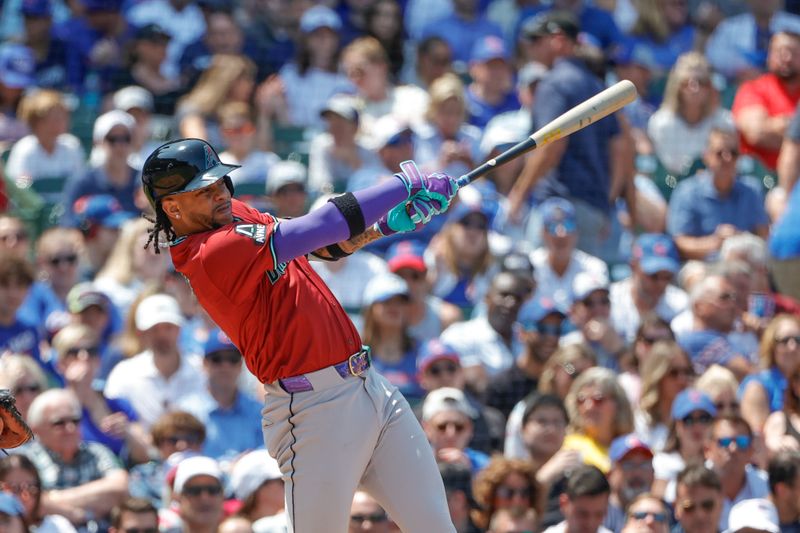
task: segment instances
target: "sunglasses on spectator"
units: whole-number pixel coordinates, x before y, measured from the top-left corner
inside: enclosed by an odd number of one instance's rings
[[[556,236],[565,236],[574,233],[577,229],[577,225],[575,221],[570,219],[565,220],[548,222],[545,226],[545,228],[548,234]]]
[[[122,135],[108,136],[105,138],[106,142],[113,145],[116,144],[130,144],[131,140],[131,135]]]
[[[732,302],[736,302],[735,301],[737,297],[737,294],[733,292],[727,292],[719,294],[718,299],[720,301],[728,303]]]
[[[686,500],[681,503],[682,510],[687,513],[692,513],[699,508],[707,512],[712,511],[716,505],[716,501],[712,499],[707,499],[699,502],[695,502],[690,500]]]
[[[674,277],[672,273],[666,272],[658,272],[651,274],[647,274],[647,277],[654,282],[670,283]]]
[[[683,418],[682,421],[685,426],[689,427],[700,424],[705,425],[709,424],[713,421],[713,417],[707,413],[703,413],[696,415],[690,415]]]
[[[82,420],[82,416],[74,416],[72,417],[66,417],[58,419],[53,420],[49,423],[53,427],[65,427],[70,424],[76,425],[80,424],[81,420]]]
[[[593,297],[587,298],[583,300],[584,305],[590,308],[599,307],[601,306],[606,307],[610,306],[611,302],[609,296],[601,296],[597,297]]]
[[[46,261],[53,267],[59,267],[62,263],[68,266],[72,266],[76,264],[78,260],[77,254],[67,254],[69,255],[55,256],[50,258]]]
[[[35,483],[18,483],[2,482],[0,485],[3,491],[8,492],[19,495],[19,494],[26,493],[32,495],[38,494],[40,490],[40,486]]]
[[[639,340],[644,343],[651,346],[657,342],[661,341],[670,340],[670,337],[666,336],[642,336]]]
[[[631,472],[635,471],[640,470],[644,471],[652,468],[652,460],[641,461],[627,460],[623,460],[618,463],[622,470],[626,472]]]
[[[127,528],[123,530],[123,533],[158,533],[158,528]]]
[[[20,241],[24,241],[29,239],[28,233],[24,231],[17,232],[9,233],[4,235],[0,235],[0,242],[7,243],[12,242],[10,243],[15,243]]]
[[[350,516],[350,521],[358,524],[362,524],[367,521],[374,523],[382,523],[388,520],[388,516],[382,512],[377,513],[369,514],[355,514]]]
[[[714,405],[718,411],[723,411],[727,410],[738,411],[740,407],[739,402],[735,401],[730,402],[715,402]]]
[[[535,328],[538,333],[542,335],[546,335],[560,337],[562,333],[562,328],[561,324],[555,325],[542,322],[536,322]]]
[[[596,393],[592,395],[579,394],[577,397],[577,404],[582,406],[583,405],[590,402],[594,405],[602,405],[609,398],[602,393]]]
[[[515,488],[502,485],[496,488],[496,497],[503,499],[511,499],[515,496],[518,496],[522,498],[529,498],[531,494],[531,487]]]
[[[476,217],[467,217],[458,222],[463,227],[469,229],[473,229],[481,231],[488,231],[488,221],[482,218]]]
[[[174,446],[180,442],[184,442],[190,445],[198,444],[200,441],[200,437],[195,434],[177,434],[179,435],[168,436],[163,438],[162,442],[168,443]]]
[[[214,353],[206,357],[214,365],[221,365],[222,363],[226,363],[232,365],[238,365],[241,361],[241,355],[237,353],[237,354]]]
[[[466,425],[464,423],[447,421],[449,422],[445,422],[435,425],[439,432],[445,432],[449,426],[453,426],[456,432],[460,433],[466,429]]]
[[[669,369],[667,373],[668,376],[673,379],[681,377],[689,378],[694,377],[694,372],[692,368],[688,367],[675,367]]]
[[[727,156],[733,159],[739,156],[739,151],[735,149],[722,149],[715,152],[714,151],[714,155],[719,158],[722,158]]]
[[[18,396],[25,393],[30,394],[34,394],[40,392],[42,387],[38,384],[32,384],[28,385],[18,385],[12,389],[15,396]]]
[[[219,496],[222,492],[222,487],[219,485],[213,485],[202,485],[188,486],[183,488],[182,494],[187,496],[194,497],[200,496],[204,492],[211,496]]]
[[[793,341],[795,344],[800,345],[800,335],[792,335],[784,337],[776,338],[775,340],[776,344],[784,345],[788,345]]]
[[[737,435],[733,437],[724,437],[717,439],[718,445],[723,448],[729,448],[735,442],[737,449],[742,450],[746,450],[750,448],[752,440],[749,435]]]
[[[666,514],[662,512],[642,511],[638,511],[630,513],[630,517],[636,520],[644,520],[648,517],[652,517],[655,522],[662,523],[666,523],[668,518]]]
[[[99,357],[100,353],[100,349],[99,346],[79,346],[77,347],[72,347],[67,349],[65,353],[65,357],[78,357],[81,352],[85,351],[89,357]]]
[[[454,374],[458,370],[458,366],[455,362],[451,361],[442,361],[444,362],[431,364],[428,368],[428,372],[433,376],[437,377],[444,374]]]

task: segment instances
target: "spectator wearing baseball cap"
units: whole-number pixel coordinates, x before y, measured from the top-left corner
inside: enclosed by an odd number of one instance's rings
[[[654,473],[652,462],[654,455],[649,446],[638,438],[634,433],[616,437],[609,448],[609,457],[611,461],[611,469],[608,474],[608,479],[611,490],[608,509],[603,525],[612,531],[620,531],[625,522],[626,510],[635,498],[650,491],[654,478]]]
[[[297,161],[286,160],[288,161],[277,161],[271,166],[266,185],[266,193],[270,198],[274,208],[274,215],[280,218],[296,218],[306,213],[307,191],[307,171],[305,166]]]
[[[679,393],[673,401],[670,413],[669,433],[663,450],[656,453],[653,462],[655,473],[653,492],[664,497],[666,501],[671,502],[675,500],[676,479],[681,471],[690,464],[704,461],[704,449],[709,443],[711,426],[718,412],[711,398],[699,389],[689,388]]]
[[[535,40],[554,35],[564,34],[568,38],[574,41],[587,41],[604,51],[611,49],[614,45],[622,41],[623,37],[611,13],[601,8],[591,5],[580,4],[566,10],[561,10],[539,6],[526,8],[521,11],[518,20],[516,35],[521,39]]]
[[[215,328],[208,332],[208,338],[204,346],[203,370],[206,379],[204,389],[180,399],[178,407],[183,410],[189,412],[199,419],[206,426],[206,437],[202,453],[218,460],[228,460],[248,450],[256,449],[263,445],[263,435],[260,423],[260,412],[263,406],[243,390],[240,385],[240,377],[243,367],[243,359],[240,351],[221,329]]]
[[[0,101],[0,142],[6,142],[13,143],[24,137],[29,132],[23,122],[15,118],[22,95],[26,88],[34,84],[35,59],[31,50],[26,46],[9,42],[0,45],[0,87],[3,91],[3,97]]]
[[[469,64],[469,72],[472,82],[467,88],[466,92],[468,119],[469,123],[482,129],[486,126],[491,118],[501,113],[519,110],[520,104],[514,91],[513,72],[510,62],[510,55],[502,38],[494,35],[486,35],[477,39],[472,47]]]
[[[741,532],[754,533],[779,533],[781,530],[779,523],[778,513],[776,507],[770,500],[763,498],[744,499],[736,504],[730,509],[728,524],[728,528],[724,533],[737,533]]]
[[[41,196],[49,206],[63,201],[63,189],[65,184],[78,179],[85,173],[85,155],[79,140],[73,135],[67,132],[69,121],[69,111],[63,95],[57,91],[44,89],[26,94],[20,103],[18,116],[31,131],[12,146],[5,169],[6,178],[19,184],[29,186]]]
[[[398,388],[413,405],[422,397],[423,391],[418,383],[416,363],[418,344],[409,333],[410,291],[407,282],[395,274],[387,272],[372,279],[365,288],[363,299],[363,332],[362,337],[364,344],[371,347],[373,366]]]
[[[431,294],[431,286],[427,278],[428,270],[424,255],[426,247],[422,242],[414,240],[404,240],[395,243],[389,247],[385,256],[389,270],[404,279],[408,285],[410,297],[409,307],[409,332],[416,341],[424,342],[439,336],[446,327],[462,318],[461,311],[454,305],[444,301],[440,298]]]
[[[125,398],[131,403],[144,425],[148,428],[164,413],[175,409],[182,398],[204,392],[205,376],[190,363],[178,348],[178,338],[185,319],[176,300],[167,294],[157,293],[146,297],[131,309],[144,351],[117,364],[111,372],[105,386],[105,396],[112,398]]]
[[[478,412],[469,404],[463,391],[457,388],[443,387],[432,391],[427,395],[422,406],[422,426],[434,450],[438,461],[455,462],[469,465],[474,475],[487,464],[489,459],[487,455],[468,447],[474,431],[474,419],[478,416]]]
[[[234,497],[243,505],[236,513],[252,522],[263,520],[260,524],[281,519],[286,520],[284,510],[285,499],[284,492],[284,485],[279,464],[265,449],[259,449],[246,453],[234,463],[229,482],[230,489]]]
[[[550,298],[558,302],[560,306],[567,308],[573,303],[573,284],[576,276],[584,271],[600,278],[608,278],[608,272],[605,262],[575,247],[579,239],[577,218],[574,204],[567,199],[556,197],[550,197],[537,207],[542,220],[541,239],[542,245],[531,252],[531,260],[535,269],[537,281],[537,297]]]
[[[365,146],[377,155],[377,159],[372,167],[362,167],[349,178],[346,187],[348,191],[360,190],[374,184],[377,178],[390,176],[395,172],[391,169],[398,169],[401,162],[412,159],[414,154],[414,132],[408,123],[387,114],[376,120],[368,136],[362,136]]]
[[[612,284],[610,288],[611,310],[612,321],[617,332],[629,342],[633,341],[642,316],[649,313],[655,313],[664,320],[670,321],[688,307],[688,297],[685,292],[671,283],[680,266],[677,250],[671,237],[665,234],[646,233],[638,236],[634,243],[630,262],[631,276]]]
[[[123,87],[114,93],[112,101],[114,109],[126,112],[134,118],[135,122],[132,137],[132,151],[129,161],[130,165],[137,169],[141,169],[145,160],[159,145],[154,136],[158,134],[154,129],[152,118],[154,113],[163,112],[163,96],[155,95],[145,87],[133,84]],[[154,38],[158,38],[160,27],[155,27],[154,32]]]
[[[173,484],[173,496],[177,504],[177,509],[173,511],[178,515],[182,524],[182,530],[187,532],[214,531],[223,518],[224,488],[224,483],[223,473],[217,461],[209,457],[203,456],[193,456],[185,459],[178,463]]]
[[[361,167],[373,168],[380,165],[377,154],[371,150],[357,136],[360,122],[359,101],[350,94],[336,94],[327,101],[320,114],[325,124],[325,130],[312,139],[310,147],[309,174],[309,189],[315,193],[340,193],[345,191],[349,178]]]
[[[111,195],[117,200],[125,211],[138,214],[140,210],[135,203],[135,199],[141,188],[137,170],[130,165],[129,159],[133,151],[133,136],[136,126],[135,119],[128,113],[114,109],[98,117],[94,124],[93,133],[94,146],[90,158],[92,166],[84,175],[73,181],[67,183],[64,193],[65,204],[72,207],[80,197],[101,194]],[[75,225],[75,213],[69,209],[62,218],[62,224]]]

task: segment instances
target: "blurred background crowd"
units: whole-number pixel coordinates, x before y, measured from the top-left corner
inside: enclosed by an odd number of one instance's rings
[[[0,462],[0,523],[12,532],[285,532],[282,473],[263,448],[260,413],[263,390],[243,364],[241,354],[205,314],[166,254],[146,250],[148,205],[138,179],[144,159],[160,142],[180,137],[206,138],[226,163],[243,165],[231,174],[239,198],[281,217],[299,217],[334,194],[388,180],[404,159],[458,177],[620,78],[633,81],[641,97],[621,112],[500,168],[462,190],[451,209],[418,232],[385,238],[341,261],[313,264],[372,348],[373,364],[410,399],[436,454],[458,532],[641,533],[800,532],[800,186],[800,1],[760,0],[1,0],[0,11],[0,387],[11,389],[37,439]],[[350,511],[350,531],[396,531],[392,520],[369,495],[357,492]]]

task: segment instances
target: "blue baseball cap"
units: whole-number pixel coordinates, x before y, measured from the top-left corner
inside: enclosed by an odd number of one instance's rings
[[[129,220],[135,216],[134,214],[123,210],[121,205],[114,196],[104,194],[97,195],[89,195],[78,198],[73,205],[73,210],[81,227],[85,229],[95,224],[105,227],[115,229],[120,228],[125,221]]]
[[[87,11],[92,12],[102,11],[103,12],[116,12],[121,11],[122,0],[81,0]]]
[[[641,66],[651,70],[658,68],[658,65],[651,51],[651,49],[637,42],[632,40],[622,43],[615,48],[610,56],[614,64],[622,66],[633,65]]]
[[[566,318],[568,315],[568,311],[563,305],[553,298],[548,296],[540,296],[532,299],[525,303],[521,308],[518,315],[517,321],[524,329],[528,330],[535,329],[537,323],[550,314],[559,314]]]
[[[320,28],[326,27],[336,31],[340,30],[342,25],[341,19],[337,13],[328,7],[321,5],[317,5],[305,11],[300,20],[300,28],[303,33],[310,33]]]
[[[25,89],[35,84],[34,72],[35,74],[36,63],[34,55],[32,51],[29,47],[19,44],[13,43],[7,43],[0,46],[0,83],[12,89]]]
[[[449,344],[444,342],[437,338],[434,338],[425,343],[420,350],[417,359],[417,369],[419,373],[423,372],[434,362],[443,359],[447,359],[460,364],[460,356],[456,349]]]
[[[574,205],[568,200],[558,197],[552,197],[547,199],[539,206],[545,231],[554,236],[563,236],[571,234],[577,231],[577,225],[575,209]]]
[[[470,63],[481,63],[496,59],[501,59],[507,62],[509,54],[503,39],[494,35],[487,35],[478,39],[473,46],[470,58]]]
[[[22,15],[28,17],[50,17],[52,14],[51,0],[23,0],[20,10]]]
[[[609,448],[609,457],[613,463],[616,463],[622,459],[631,452],[635,450],[641,450],[647,453],[652,458],[654,455],[650,447],[634,434],[630,433],[616,438],[612,442]]]
[[[24,517],[25,510],[20,500],[13,494],[5,492],[0,492],[0,512],[11,516]]]
[[[487,220],[488,226],[490,229],[500,209],[499,203],[488,196],[483,194],[480,188],[473,186],[459,189],[457,196],[457,202],[448,209],[448,223],[457,223],[462,221],[468,216],[474,213],[478,213],[484,216]]]
[[[406,240],[395,243],[387,250],[385,258],[391,272],[396,272],[403,268],[409,268],[421,272],[428,270],[424,260],[424,253],[426,248],[424,244],[415,240]]]
[[[225,333],[220,328],[216,328],[211,330],[208,338],[204,345],[204,355],[208,356],[213,353],[221,351],[234,351],[239,352],[238,348],[233,343]]]
[[[646,233],[639,236],[636,240],[633,246],[632,255],[634,259],[638,260],[640,268],[647,274],[654,274],[660,271],[667,271],[673,274],[677,273],[680,267],[680,263],[677,250],[671,237],[665,234]]]
[[[685,389],[675,398],[671,407],[671,418],[675,420],[680,420],[686,417],[694,411],[698,410],[703,411],[714,417],[718,414],[713,402],[709,396],[703,392],[697,389]]]
[[[362,305],[365,309],[375,303],[384,302],[396,296],[403,296],[409,299],[410,295],[407,283],[403,278],[391,273],[386,273],[377,276],[369,281],[364,291]]]

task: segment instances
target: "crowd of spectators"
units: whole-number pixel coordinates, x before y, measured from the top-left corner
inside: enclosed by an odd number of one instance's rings
[[[286,531],[282,471],[264,449],[260,411],[264,392],[229,339],[210,321],[168,256],[145,249],[152,212],[139,184],[142,162],[163,141],[180,137],[205,138],[226,162],[243,166],[230,174],[238,197],[279,217],[300,217],[333,195],[389,179],[403,160],[413,159],[424,169],[460,176],[617,80],[632,80],[641,97],[622,111],[498,168],[461,191],[450,210],[417,232],[385,238],[337,262],[312,263],[372,348],[373,364],[410,400],[436,455],[457,532],[637,533],[800,532],[800,186],[800,1],[758,0],[5,0],[0,6],[0,386],[11,390],[36,439],[0,461],[0,523],[15,532],[262,533]],[[350,511],[350,531],[395,531],[391,518],[369,494],[357,492]]]

